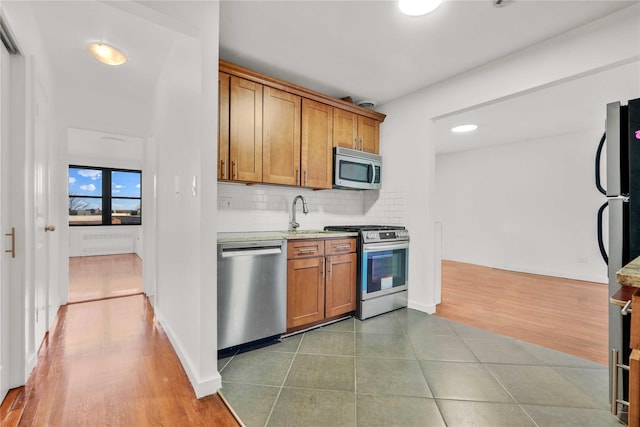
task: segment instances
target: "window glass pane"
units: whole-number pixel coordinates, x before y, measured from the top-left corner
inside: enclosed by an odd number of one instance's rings
[[[102,224],[102,199],[98,198],[79,197],[69,196],[69,225],[89,225]]]
[[[139,172],[112,171],[112,197],[141,197],[141,193],[140,189],[141,185],[141,173]]]
[[[130,224],[141,225],[141,203],[140,199],[114,199],[112,201],[112,224]]]
[[[69,196],[91,196],[102,197],[102,170],[83,168],[77,168],[69,167]]]

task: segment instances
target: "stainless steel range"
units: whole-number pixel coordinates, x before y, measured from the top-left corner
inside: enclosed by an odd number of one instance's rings
[[[358,232],[357,251],[357,305],[356,316],[361,320],[407,306],[409,242],[409,231],[400,226],[360,225],[358,226],[326,226],[325,230]]]

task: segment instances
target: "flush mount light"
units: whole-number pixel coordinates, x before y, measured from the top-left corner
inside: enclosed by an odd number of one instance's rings
[[[435,10],[442,4],[443,0],[399,0],[398,6],[403,13],[410,16],[421,16],[429,13]]]
[[[470,132],[476,130],[478,126],[474,124],[469,124],[465,125],[460,125],[452,128],[451,131],[455,133],[463,133]]]
[[[107,44],[100,42],[92,42],[87,45],[87,50],[91,53],[94,58],[103,63],[109,65],[121,65],[127,62],[127,57],[123,52],[116,48]]]

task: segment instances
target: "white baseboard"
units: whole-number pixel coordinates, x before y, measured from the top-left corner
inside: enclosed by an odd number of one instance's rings
[[[26,360],[25,373],[24,380],[23,384],[25,384],[31,373],[35,368],[37,361],[37,352],[33,352],[28,356]]]
[[[408,308],[414,309],[428,314],[434,314],[436,311],[436,306],[435,304],[431,304],[427,305],[418,303],[414,301],[409,300],[408,303]]]
[[[199,398],[216,393],[221,389],[222,385],[221,376],[217,371],[215,375],[205,378],[200,378],[190,358],[188,357],[176,335],[163,315],[158,311],[156,306],[154,309],[156,317],[164,330],[179,358],[193,388],[197,398]],[[216,358],[216,355],[211,356]]]

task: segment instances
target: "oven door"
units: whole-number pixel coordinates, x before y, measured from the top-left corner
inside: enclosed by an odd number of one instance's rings
[[[365,300],[391,293],[406,290],[408,285],[408,261],[409,241],[396,242],[378,243],[364,244],[362,248],[361,278],[360,287],[361,292],[360,299]]]

